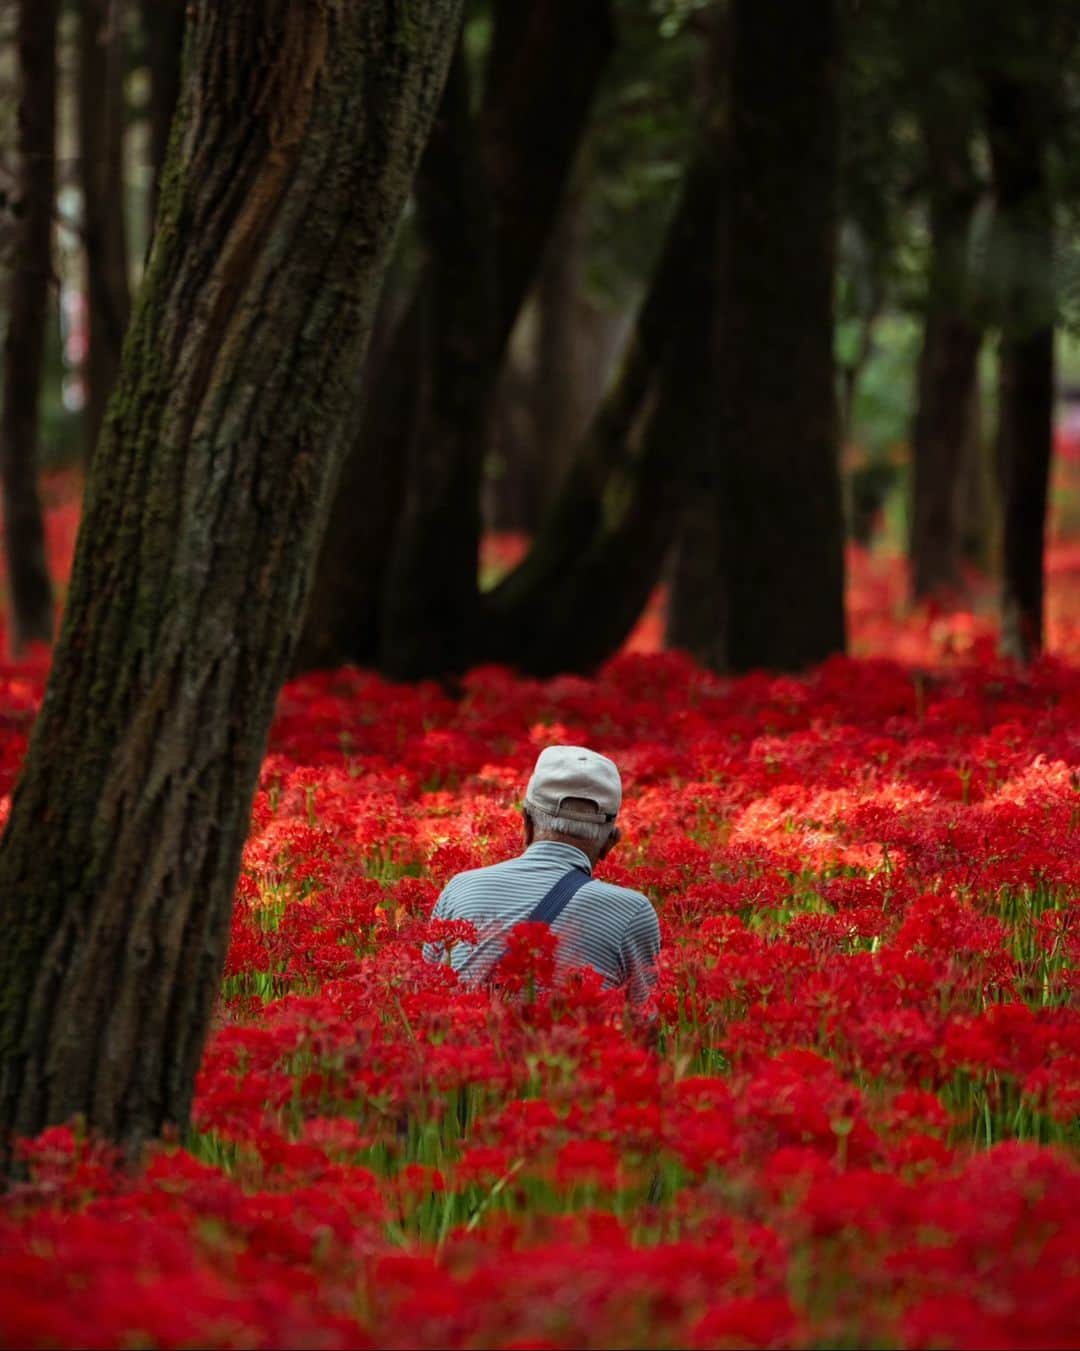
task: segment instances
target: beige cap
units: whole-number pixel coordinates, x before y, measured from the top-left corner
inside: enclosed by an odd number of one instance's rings
[[[539,755],[526,791],[525,804],[551,815],[597,824],[613,822],[621,805],[622,791],[619,770],[612,760],[585,747],[556,745],[545,748]],[[596,812],[562,810],[561,803],[568,798],[582,799],[596,803]]]

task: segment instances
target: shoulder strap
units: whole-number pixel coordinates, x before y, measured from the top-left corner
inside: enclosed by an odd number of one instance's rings
[[[591,880],[590,874],[575,865],[556,882],[525,918],[523,922],[538,922],[552,924],[580,888]]]

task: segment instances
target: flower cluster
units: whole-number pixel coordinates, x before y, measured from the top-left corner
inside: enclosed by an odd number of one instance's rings
[[[922,674],[885,660],[832,660],[805,678],[714,678],[677,655],[626,653],[594,679],[521,680],[495,668],[472,671],[455,701],[434,685],[396,686],[352,670],[306,677],[283,690],[254,806],[219,1004],[187,1136],[159,1145],[134,1172],[73,1124],[24,1143],[29,1176],[0,1203],[0,1346],[280,1346],[1067,1346],[1080,1337],[1080,976],[1080,684],[1073,669],[1050,658],[1025,675],[982,660]],[[655,1047],[589,971],[551,987],[550,935],[521,934],[512,963],[526,998],[496,998],[421,960],[422,941],[469,938],[467,926],[429,922],[439,887],[457,871],[499,860],[520,848],[519,798],[538,749],[559,740],[593,745],[616,758],[625,776],[624,840],[600,871],[654,899],[664,935]],[[0,787],[8,791],[42,687],[40,670],[0,672]]]

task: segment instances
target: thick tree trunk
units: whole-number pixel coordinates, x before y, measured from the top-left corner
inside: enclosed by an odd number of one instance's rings
[[[1044,558],[1046,515],[1052,441],[1054,370],[1054,329],[1046,327],[1027,337],[1003,338],[1000,355],[999,413],[999,462],[1003,467],[1002,652],[1023,661],[1029,661],[1041,651],[1044,637]]]
[[[4,349],[4,395],[0,442],[0,475],[3,489],[4,537],[8,576],[9,648],[17,657],[31,641],[51,641],[53,633],[53,600],[45,553],[43,520],[37,482],[40,388],[49,292],[52,274],[52,225],[55,191],[56,52],[58,0],[20,0],[17,35],[19,97],[17,139],[17,192],[7,330]]]
[[[671,560],[665,638],[668,646],[689,652],[699,664],[716,671],[726,670],[728,637],[727,594],[726,580],[730,565],[725,552],[732,534],[731,524],[726,518],[726,497],[719,457],[724,452],[720,444],[719,407],[711,419],[713,425],[702,428],[688,493],[681,511],[675,550]]]
[[[433,527],[434,488],[414,479],[440,452],[416,454],[426,435],[416,389],[448,389],[468,353],[445,342],[431,344],[428,319],[439,303],[430,292],[413,298],[386,361],[388,380],[368,385],[354,450],[350,453],[325,538],[297,660],[300,667],[385,661],[396,672],[435,674],[455,669],[461,660],[462,638],[475,606],[479,510],[470,508],[462,520]],[[613,46],[609,0],[582,6],[579,0],[539,0],[536,4],[496,6],[492,64],[476,134],[494,226],[492,268],[496,287],[494,326],[490,338],[478,333],[467,339],[476,367],[467,377],[469,408],[460,398],[457,413],[469,427],[486,426],[508,336],[541,261],[600,75]],[[439,483],[476,484],[472,435],[459,439],[464,462],[439,464]],[[421,560],[431,555],[425,535],[432,528],[441,537],[453,529],[457,538],[444,576]],[[449,221],[447,269],[460,270],[454,258],[461,226]],[[429,289],[446,269],[436,264],[420,283]],[[425,241],[434,261],[445,243],[435,235]],[[397,590],[398,596],[385,624],[382,603]],[[399,594],[406,579],[417,589],[410,597]],[[410,505],[406,506],[407,477],[413,478]],[[397,582],[387,580],[392,560]]]
[[[966,261],[968,233],[978,194],[964,124],[936,116],[926,126],[930,183],[930,229],[932,246],[923,347],[918,368],[918,406],[912,437],[914,474],[910,550],[913,597],[918,601],[932,597],[958,598],[963,592],[962,490],[981,335],[971,316]]]
[[[732,55],[732,176],[729,267],[726,287],[725,446],[730,509],[728,639],[730,667],[800,669],[844,649],[843,527],[836,438],[832,316],[834,261],[836,152],[835,107],[835,19],[832,0],[805,0],[794,7],[783,0],[733,0],[730,12]]]
[[[996,255],[1005,275],[1000,356],[998,461],[1002,484],[1002,653],[1027,662],[1041,650],[1043,638],[1045,522],[1052,443],[1054,361],[1054,301],[1052,277],[1053,209],[1046,167],[1045,90],[1001,78],[991,84],[988,102],[988,126],[995,197]]]
[[[150,79],[149,115],[150,129],[150,150],[153,174],[149,203],[149,226],[148,235],[152,235],[162,172],[165,161],[170,131],[180,89],[185,5],[182,0],[142,0],[142,21]]]
[[[731,119],[730,114],[730,45],[728,24],[715,19],[708,74],[716,108],[712,129],[716,170],[720,176],[717,188],[711,276],[705,294],[711,298],[712,332],[702,383],[711,390],[711,401],[688,453],[688,488],[680,507],[675,544],[668,561],[668,596],[665,639],[669,647],[687,650],[700,664],[718,671],[727,665],[728,544],[732,533],[727,514],[729,505],[724,476],[722,433],[724,388],[726,317],[723,292],[730,264]]]
[[[120,351],[130,312],[123,147],[125,126],[123,0],[80,0],[79,99],[80,174],[83,199],[83,239],[86,267],[88,306],[88,349],[86,371],[85,451],[88,460],[94,453],[106,408],[119,369]]]
[[[718,144],[709,137],[690,170],[648,293],[626,347],[617,378],[593,420],[577,456],[526,560],[484,598],[484,626],[478,659],[502,662],[537,675],[595,668],[618,648],[639,616],[667,553],[702,439],[709,437],[713,410],[713,292],[721,170]]]
[[[291,0],[238,0],[189,7],[189,58],[154,243],[90,482],[61,639],[0,854],[0,1127],[23,1134],[83,1112],[91,1126],[128,1145],[185,1119],[227,944],[233,892],[265,738],[309,585],[317,545],[345,445],[352,392],[392,237],[439,92],[461,13],[455,0],[429,0],[420,10],[389,3],[295,5]]]

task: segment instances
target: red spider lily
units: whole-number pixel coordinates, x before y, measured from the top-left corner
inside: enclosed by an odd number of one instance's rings
[[[224,989],[198,1081],[192,1135],[125,1167],[74,1123],[20,1146],[30,1173],[0,1203],[0,1344],[404,1346],[1063,1345],[1076,1340],[1078,1266],[1080,1059],[1080,686],[1073,667],[1049,657],[1025,673],[993,663],[980,622],[924,616],[889,643],[922,660],[949,650],[932,672],[884,660],[832,660],[805,677],[719,679],[674,653],[618,656],[594,679],[522,680],[494,666],[468,673],[456,702],[434,685],[397,686],[360,671],[322,672],[282,691],[238,882]],[[562,741],[599,744],[624,767],[624,839],[599,873],[655,898],[664,937],[654,1028],[644,1032],[595,972],[563,970],[551,931],[525,925],[511,934],[492,989],[422,961],[421,943],[475,940],[471,926],[429,922],[436,895],[451,873],[504,857],[521,847],[517,799],[537,748]],[[9,792],[43,688],[45,661],[0,669],[0,792]]]

